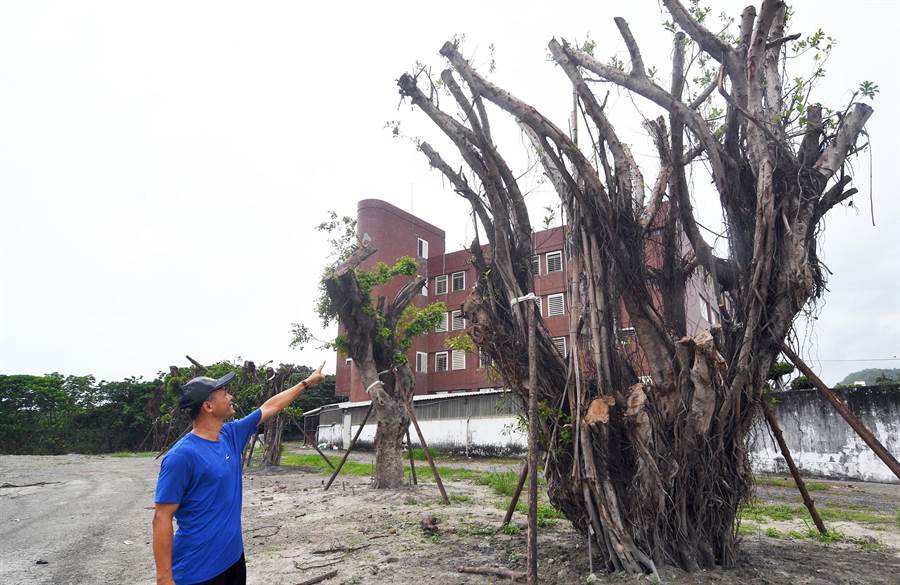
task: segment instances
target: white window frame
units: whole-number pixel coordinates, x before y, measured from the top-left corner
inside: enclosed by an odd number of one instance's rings
[[[457,371],[466,369],[466,354],[465,350],[452,350],[451,369]],[[460,364],[456,365],[459,360]]]
[[[436,323],[435,330],[436,333],[446,332],[448,331],[449,323],[448,317],[449,315],[446,311],[443,314],[443,320],[437,324]]]
[[[702,296],[699,296],[700,301],[701,305],[701,312],[703,313],[703,317],[711,326],[717,324],[718,313],[713,309],[713,305]]]
[[[547,317],[565,315],[565,295],[566,294],[562,293],[547,295],[547,302],[548,308]],[[555,299],[559,299],[560,305],[560,312],[553,312],[552,304]]]
[[[448,292],[448,275],[443,275],[435,277],[435,295],[446,295]],[[441,290],[441,286],[443,283],[443,293]]]
[[[456,310],[451,312],[450,324],[453,331],[464,330],[466,326],[466,319],[462,317],[460,310]]]
[[[620,339],[634,337],[636,334],[636,329],[632,326],[627,327],[623,327],[618,330],[618,334]]]
[[[449,371],[449,357],[447,351],[441,352],[435,352],[435,372],[444,372]],[[440,359],[443,358],[444,365],[443,370],[440,366]]]
[[[417,237],[417,256],[420,258],[427,259],[429,251],[429,245],[428,241]]]
[[[425,352],[416,352],[416,362],[415,360],[416,373],[427,373],[428,369],[427,365],[428,359],[428,354]]]
[[[535,276],[541,276],[541,258],[539,254],[535,254],[537,255],[532,255],[531,262],[532,260],[532,267]],[[536,271],[535,268],[535,263],[536,265]]]
[[[456,272],[451,274],[451,292],[457,292],[465,290],[465,275],[466,275],[465,271]],[[462,276],[462,284],[461,288],[455,288],[456,280],[455,276],[460,275]]]
[[[563,264],[562,251],[554,251],[546,254],[546,266],[547,264],[546,274],[554,273],[563,271]],[[552,257],[558,257],[559,263],[559,270],[551,270],[551,266],[550,262]]]
[[[488,367],[492,365],[492,359],[486,353],[483,349],[479,348],[478,350],[479,364],[478,368],[483,368]]]
[[[563,357],[567,357],[567,339],[564,337],[555,337],[551,340],[557,348],[561,353]]]

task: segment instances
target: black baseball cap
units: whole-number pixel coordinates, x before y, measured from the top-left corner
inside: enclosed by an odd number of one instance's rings
[[[182,393],[179,402],[180,408],[190,408],[200,404],[207,400],[211,393],[223,387],[235,377],[235,372],[230,372],[225,375],[217,379],[201,376],[193,378],[182,386]]]

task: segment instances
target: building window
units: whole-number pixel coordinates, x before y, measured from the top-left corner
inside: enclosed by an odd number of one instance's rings
[[[457,310],[452,312],[452,317],[451,324],[452,330],[460,330],[465,329],[466,325],[466,320],[461,316],[461,311]]]
[[[540,255],[534,255],[531,257],[532,267],[532,271],[535,276],[540,276],[541,273],[540,268]]]
[[[701,296],[700,298],[701,311],[702,315],[707,321],[711,325],[715,325],[717,322],[717,312],[714,310],[709,302]]]
[[[446,275],[442,275],[435,278],[435,295],[443,295],[447,294],[448,276]]]
[[[556,337],[551,340],[562,356],[565,357],[567,356],[566,349],[566,337]]]
[[[546,253],[547,273],[562,272],[562,253],[561,251]]]
[[[618,329],[618,336],[620,341],[624,341],[631,337],[635,337],[636,332],[634,327],[626,327]]]
[[[448,313],[445,312],[443,315],[443,319],[435,326],[435,332],[444,332],[448,331]]]
[[[454,292],[461,291],[465,289],[465,272],[457,272],[452,274],[452,291]]]
[[[466,352],[463,350],[452,350],[452,370],[464,370],[466,367]]]
[[[549,295],[548,298],[548,309],[547,316],[556,316],[565,314],[564,293]]]
[[[493,363],[491,358],[483,349],[479,348],[479,368],[491,367]]]
[[[427,373],[427,353],[421,352],[416,352],[416,363],[415,361],[416,372],[421,373]]]
[[[417,237],[417,253],[419,258],[428,259],[428,253],[429,245],[427,241]]]
[[[448,352],[439,352],[435,353],[435,372],[446,372],[448,369]]]

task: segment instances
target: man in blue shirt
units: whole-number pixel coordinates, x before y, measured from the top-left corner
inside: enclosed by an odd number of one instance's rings
[[[323,381],[323,364],[305,380],[270,398],[258,409],[240,420],[225,422],[234,415],[231,395],[224,387],[235,375],[230,373],[218,379],[197,376],[182,387],[180,407],[190,409],[193,429],[174,445],[162,461],[156,489],[153,525],[153,545],[158,585],[243,585],[247,581],[241,530],[242,480],[241,473],[241,455],[247,440],[257,427],[286,407],[306,389]],[[173,530],[173,518],[178,521],[178,531]]]

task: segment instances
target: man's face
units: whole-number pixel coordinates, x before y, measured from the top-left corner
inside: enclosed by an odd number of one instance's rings
[[[211,393],[206,401],[210,406],[210,411],[216,418],[226,419],[234,416],[233,396],[222,388]]]

